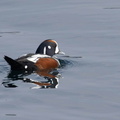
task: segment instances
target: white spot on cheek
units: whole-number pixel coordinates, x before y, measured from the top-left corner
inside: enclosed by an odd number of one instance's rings
[[[51,49],[51,46],[48,46],[49,49]]]
[[[57,44],[55,51],[56,55],[59,51],[58,45]]]
[[[29,66],[25,65],[25,69],[29,68],[27,67]]]

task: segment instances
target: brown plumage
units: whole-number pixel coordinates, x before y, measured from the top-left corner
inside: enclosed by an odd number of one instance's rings
[[[56,59],[50,58],[41,58],[34,64],[38,67],[36,68],[39,68],[39,70],[51,70],[59,67],[59,63]]]

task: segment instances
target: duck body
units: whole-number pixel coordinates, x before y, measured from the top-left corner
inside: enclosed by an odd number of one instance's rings
[[[55,69],[59,67],[60,65],[59,61],[55,58],[54,59],[53,55],[61,53],[58,47],[58,45],[56,41],[49,39],[44,41],[39,45],[39,46],[36,51],[35,53],[32,53],[24,55],[16,59],[13,59],[7,56],[4,56],[4,58],[11,67],[11,70],[15,70],[20,71],[20,70],[29,71],[34,71],[41,70],[39,71],[50,70]]]

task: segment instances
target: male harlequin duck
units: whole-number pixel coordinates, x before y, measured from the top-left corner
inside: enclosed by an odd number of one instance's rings
[[[59,50],[57,42],[53,40],[49,39],[48,39],[44,41],[39,45],[39,46],[36,51],[35,54],[27,54],[14,60],[11,58],[7,56],[4,56],[4,58],[11,67],[11,70],[15,70],[20,71],[18,70],[31,71],[35,71],[39,70],[42,71],[47,70],[51,70],[59,67],[60,65],[59,61],[55,58],[53,58],[53,55],[58,54],[65,54]]]

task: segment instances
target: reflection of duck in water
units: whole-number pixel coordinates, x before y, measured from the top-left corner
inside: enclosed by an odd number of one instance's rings
[[[53,40],[49,39],[44,41],[39,45],[39,46],[36,51],[35,54],[27,54],[14,60],[6,55],[4,58],[11,67],[11,72],[8,76],[8,78],[10,78],[14,80],[22,79],[24,82],[28,82],[36,84],[40,86],[42,86],[42,88],[55,88],[58,83],[58,78],[57,76],[58,72],[51,72],[59,67],[60,67],[60,63],[58,59],[54,58],[53,55],[58,54],[65,54],[59,50],[57,42]],[[38,75],[43,76],[47,79],[47,82],[40,82],[36,81],[26,78],[26,79],[22,77],[22,78],[19,77],[19,73],[29,74],[34,72],[38,74]],[[14,85],[9,83],[4,83],[5,87],[14,87]],[[15,73],[17,72],[18,74]]]

